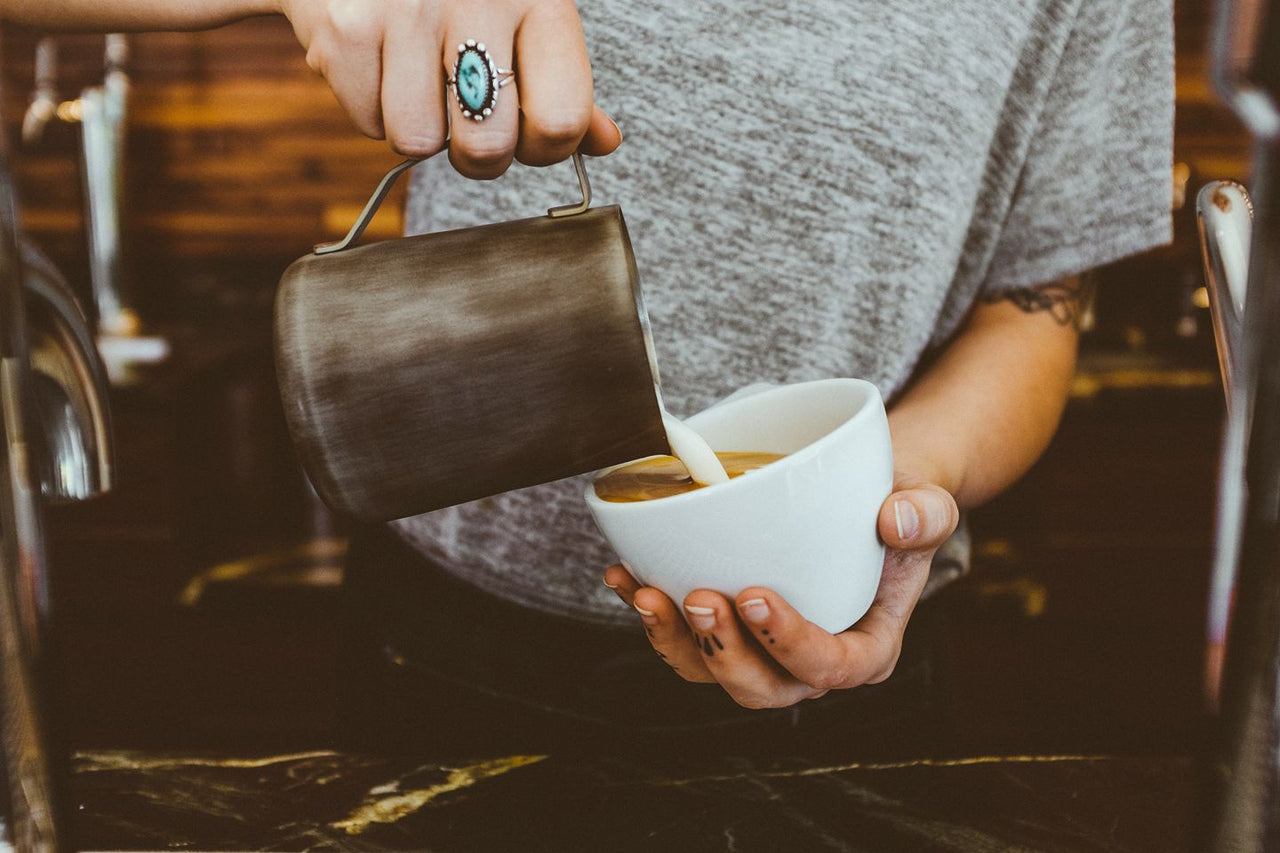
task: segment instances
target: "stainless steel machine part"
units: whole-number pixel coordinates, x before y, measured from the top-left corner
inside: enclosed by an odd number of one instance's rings
[[[1220,709],[1207,754],[1203,832],[1194,849],[1221,851],[1280,851],[1280,647],[1280,174],[1280,0],[1220,0],[1213,47],[1213,66],[1217,90],[1251,131],[1256,141],[1253,189],[1254,213],[1247,285],[1237,359],[1229,354],[1231,402],[1221,465],[1216,573],[1236,578],[1220,695]]]

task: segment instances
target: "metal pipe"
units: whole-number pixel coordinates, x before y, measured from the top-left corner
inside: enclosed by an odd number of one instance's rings
[[[1254,217],[1239,358],[1229,360],[1236,374],[1229,387],[1233,395],[1221,472],[1215,574],[1226,572],[1235,578],[1234,604],[1227,638],[1217,723],[1207,754],[1203,833],[1196,849],[1242,852],[1280,850],[1280,641],[1280,172],[1280,0],[1220,0],[1213,47],[1214,79],[1220,93],[1255,136]],[[1238,528],[1221,520],[1235,508],[1243,507]]]
[[[15,850],[54,853],[65,848],[59,821],[59,802],[46,708],[49,675],[45,637],[48,627],[49,601],[41,507],[33,482],[26,330],[13,189],[5,151],[0,146],[0,413],[0,569],[0,750],[7,796],[8,839]]]
[[[79,98],[82,136],[82,152],[91,278],[98,316],[98,328],[101,334],[131,336],[139,333],[139,321],[123,292],[122,241],[122,206],[125,130],[129,85],[124,66],[127,57],[126,38],[120,35],[107,36],[104,80],[102,85],[84,89]]]
[[[52,36],[45,36],[39,41],[36,47],[34,85],[31,100],[22,122],[21,137],[25,145],[33,145],[40,140],[46,127],[56,116],[59,103],[56,83],[57,61],[57,42]]]
[[[1213,714],[1219,710],[1222,663],[1238,561],[1243,514],[1244,428],[1247,415],[1243,402],[1246,396],[1240,386],[1242,319],[1247,283],[1250,237],[1252,230],[1252,204],[1244,187],[1229,181],[1215,181],[1203,187],[1197,196],[1196,211],[1213,327],[1227,406],[1227,420],[1220,459],[1216,543],[1207,610],[1205,676],[1204,688],[1207,707]]]
[[[53,265],[28,241],[19,240],[31,375],[31,404],[36,425],[33,460],[43,499],[54,502],[82,500],[109,490],[112,484],[112,437],[107,376],[96,351],[90,326],[71,289]]]
[[[1214,181],[1205,185],[1198,194],[1196,202],[1197,221],[1210,309],[1222,380],[1229,412],[1236,411],[1241,394],[1238,375],[1245,294],[1247,290],[1248,261],[1252,230],[1252,203],[1245,187],[1230,181]]]
[[[1280,451],[1280,221],[1277,217],[1280,188],[1272,179],[1259,180],[1254,193],[1256,214],[1239,370],[1240,416],[1228,418],[1220,499],[1220,514],[1234,503],[1243,505],[1242,526],[1233,542],[1232,531],[1220,526],[1218,553],[1234,553],[1236,564],[1234,602],[1226,645],[1217,736],[1210,764],[1211,780],[1210,825],[1213,850],[1256,851],[1280,849],[1280,719],[1280,597]],[[1274,145],[1260,151],[1258,165],[1262,171],[1274,170],[1278,151]]]
[[[111,486],[111,438],[106,377],[94,346],[94,335],[72,292],[47,259],[20,241],[14,190],[5,148],[0,138],[0,535],[0,762],[3,774],[4,831],[11,850],[54,853],[67,848],[61,822],[63,801],[55,768],[59,754],[48,708],[53,681],[48,646],[51,612],[41,501],[85,498]],[[44,52],[43,95],[52,97],[52,46]]]

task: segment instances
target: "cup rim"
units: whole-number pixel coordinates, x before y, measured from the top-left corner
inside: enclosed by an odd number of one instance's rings
[[[837,434],[872,416],[867,412],[873,408],[872,403],[881,398],[878,387],[867,380],[850,377],[833,377],[774,386],[735,400],[719,403],[689,418],[689,420],[722,408],[732,408],[761,396],[786,390],[821,385],[851,385],[868,392],[861,406],[849,417],[815,440],[771,463],[750,473],[767,471],[786,460],[794,460],[791,464],[797,464],[820,452],[823,447],[834,441]],[[662,506],[669,507],[678,503],[713,499],[707,495],[722,494],[739,486],[748,477],[740,476],[725,482],[651,500],[621,502],[604,500],[595,493],[595,482],[608,472],[644,459],[657,458],[650,456],[605,469],[593,476],[585,491],[585,501],[594,506],[607,506],[612,511],[630,512],[643,511],[644,507]]]

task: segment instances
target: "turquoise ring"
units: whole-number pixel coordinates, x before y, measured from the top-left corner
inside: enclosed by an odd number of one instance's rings
[[[514,71],[497,67],[483,43],[470,38],[464,43],[458,45],[452,78],[448,82],[454,93],[464,118],[482,121],[491,114],[495,106],[499,89],[514,80]]]

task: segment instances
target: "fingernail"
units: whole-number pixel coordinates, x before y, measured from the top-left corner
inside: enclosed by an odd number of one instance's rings
[[[658,620],[654,612],[641,607],[637,604],[633,604],[634,609],[639,613],[644,623],[652,625],[657,623]]]
[[[908,541],[914,538],[919,531],[920,522],[918,514],[913,504],[904,500],[896,500],[894,504],[894,513],[898,536],[900,541]]]
[[[685,609],[691,626],[699,630],[708,630],[715,626],[715,611],[713,608],[690,605],[685,605]]]
[[[747,622],[758,625],[764,623],[770,617],[770,609],[767,602],[762,598],[756,598],[740,603],[739,609],[743,617]]]
[[[616,591],[619,587],[616,585],[610,584],[607,580],[603,580],[603,584],[608,588]]]
[[[624,135],[621,130],[617,123],[610,117],[610,121],[616,131],[617,131],[619,140],[620,145],[625,139]]]

